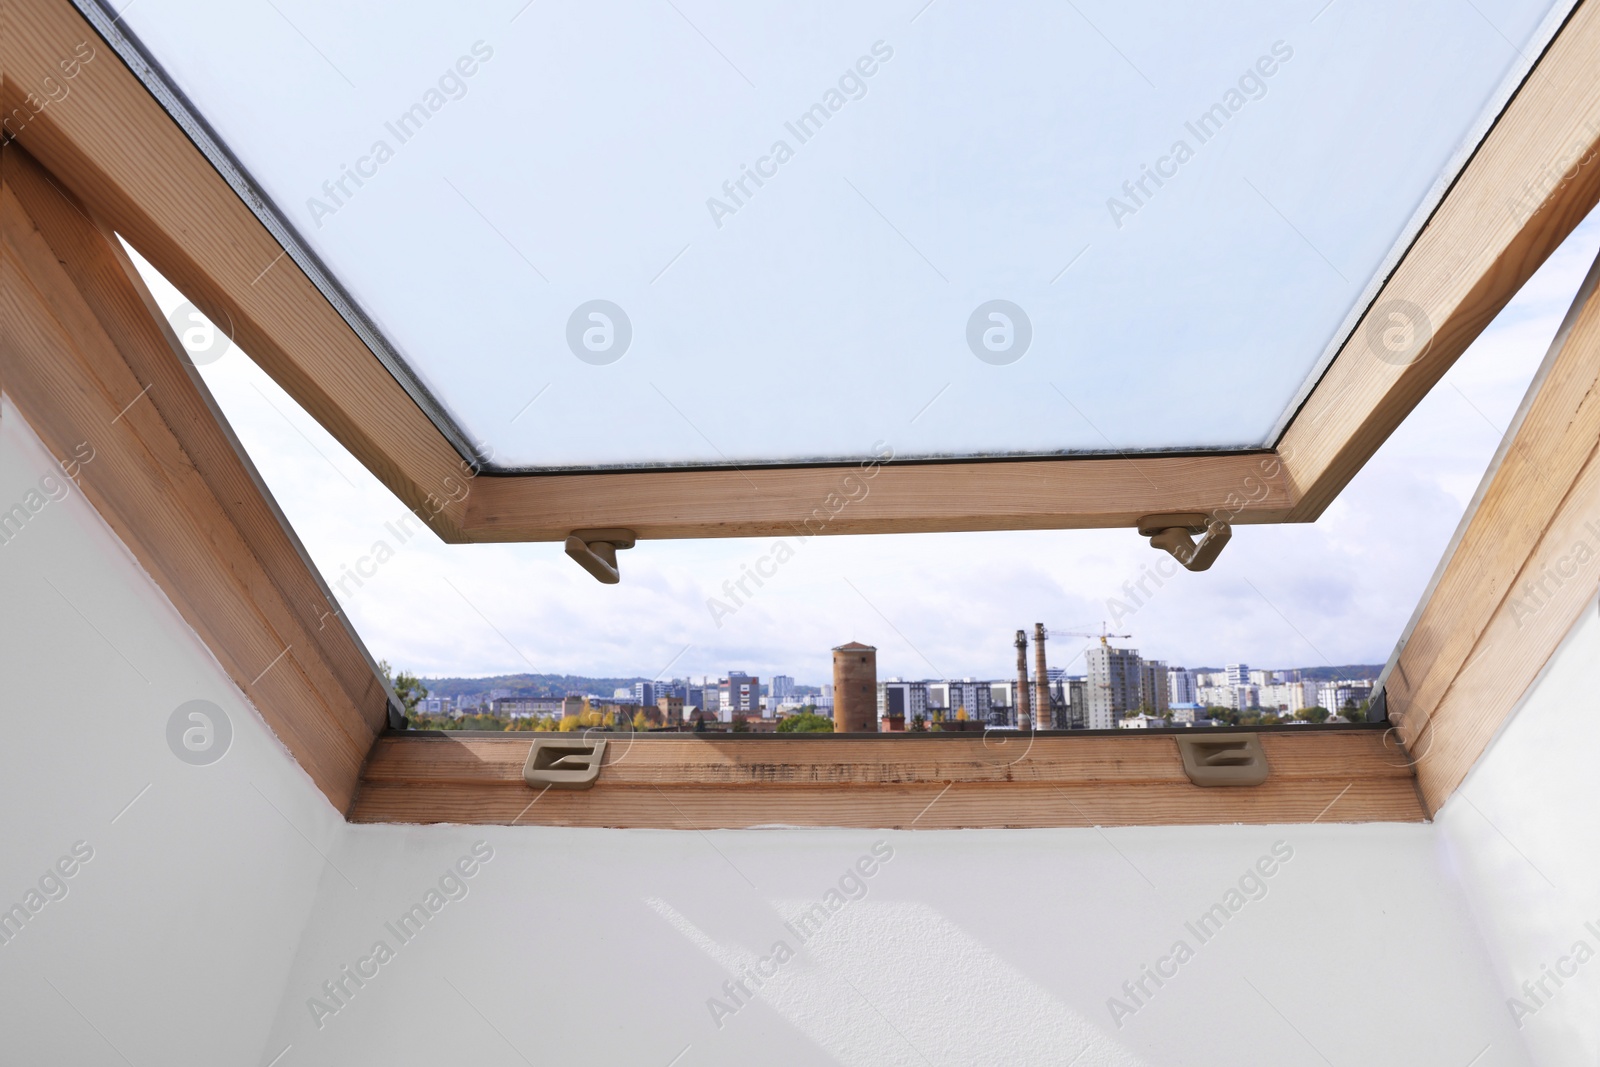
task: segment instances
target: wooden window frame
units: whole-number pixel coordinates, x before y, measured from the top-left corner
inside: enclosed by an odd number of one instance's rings
[[[1600,569],[1587,554],[1600,555],[1600,271],[1598,258],[1586,277],[1435,574],[1375,690],[1381,689],[1388,717],[1417,768],[1419,788],[1430,817],[1449,799],[1506,723],[1583,612],[1593,605]]]
[[[393,697],[228,426],[112,230],[102,225],[22,149],[0,145],[0,390],[58,459],[94,457],[76,467],[78,486],[336,808],[350,810],[362,764],[386,724]]]
[[[608,738],[599,778],[588,791],[539,790],[524,783],[522,770],[530,745],[528,734],[389,734],[379,740],[363,773],[361,791],[350,817],[355,822],[461,823],[703,830],[781,825],[921,829],[1332,822],[1417,822],[1425,818],[1411,767],[1382,725],[1269,727],[1246,731],[1260,736],[1271,771],[1267,782],[1253,787],[1203,788],[1188,781],[1174,737],[1193,730],[1124,730],[1029,734],[1012,730],[981,734],[771,736],[722,734],[595,734]]]

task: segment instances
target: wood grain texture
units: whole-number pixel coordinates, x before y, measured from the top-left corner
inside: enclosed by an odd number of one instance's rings
[[[1600,263],[1596,261],[1539,370],[1450,553],[1444,561],[1385,682],[1389,711],[1409,751],[1417,757],[1419,782],[1431,810],[1436,810],[1460,783],[1592,597],[1600,575],[1600,413]]]
[[[521,780],[529,739],[384,736],[374,748],[351,819],[358,822],[432,822],[707,829],[769,825],[943,828],[1421,820],[1422,812],[1409,764],[1376,730],[1261,734],[1272,774],[1265,786],[1209,790],[1192,785],[1184,774],[1174,738],[1158,735],[1013,738],[1004,744],[982,738],[707,738],[702,735],[655,735],[610,740],[598,785],[583,793],[533,790]]]
[[[1600,578],[1600,298],[1599,261],[1585,281],[1534,382],[1450,555],[1446,558],[1384,683],[1390,716],[1417,762],[1419,783],[1430,810],[1437,810],[1459,785],[1592,598]]]
[[[892,532],[1080,528],[1132,526],[1141,516],[1162,511],[1224,512],[1240,523],[1281,521],[1294,505],[1281,465],[1271,453],[1169,457],[1130,457],[928,464],[878,465],[869,479],[856,467],[637,472],[477,478],[468,501],[466,528],[473,541],[560,540],[573,528],[625,527],[645,538],[888,533]]]
[[[198,381],[118,244],[15,145],[0,148],[0,364],[7,394],[58,458],[86,444],[95,454],[79,471],[81,489],[336,807],[346,811],[356,789],[360,765],[385,720],[386,696],[359,641],[332,611],[330,600]]]
[[[1313,521],[1600,198],[1600,44],[1600,4],[1581,4],[1520,89],[1285,432],[1278,445],[1297,501],[1290,521]],[[1388,306],[1400,299],[1422,308],[1433,335],[1430,347],[1410,366],[1397,366],[1375,356],[1373,319],[1382,326]]]
[[[442,435],[131,72],[66,0],[7,0],[0,40],[0,101],[9,114],[30,93],[40,100],[48,77],[68,92],[11,129],[17,140],[101,220],[118,232],[213,321],[231,326],[235,341],[393,492],[447,540],[457,540],[466,492],[460,458]],[[58,64],[86,41],[95,53],[68,82]]]

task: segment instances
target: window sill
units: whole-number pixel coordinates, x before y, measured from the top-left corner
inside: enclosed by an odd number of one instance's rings
[[[1192,730],[1075,732],[1070,734],[790,735],[675,733],[606,735],[609,742],[596,786],[585,791],[533,790],[521,778],[530,740],[533,734],[387,734],[374,745],[351,816],[353,822],[498,824],[679,829],[742,828],[771,825],[917,829],[1326,822],[1425,821],[1409,760],[1390,742],[1383,724],[1276,728],[1247,731],[1260,735],[1271,773],[1265,784],[1251,787],[1201,788],[1185,776],[1174,737]]]

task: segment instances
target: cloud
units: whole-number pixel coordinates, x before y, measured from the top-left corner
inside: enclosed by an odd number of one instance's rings
[[[1006,678],[1013,669],[1012,633],[1039,620],[1056,630],[1097,628],[1112,599],[1159,557],[1131,529],[814,538],[719,629],[705,603],[773,545],[773,538],[645,542],[624,555],[622,585],[603,587],[578,570],[555,544],[445,546],[426,531],[409,540],[358,589],[347,582],[343,606],[375,655],[425,674],[470,675],[534,670],[599,675],[786,673],[811,684],[829,680],[830,647],[855,638],[878,646],[880,675]],[[1174,576],[1124,621],[1133,647],[1174,664],[1213,665],[1239,661],[1270,667],[1385,661],[1415,607],[1600,242],[1600,223],[1589,221],[1578,229],[1399,428],[1316,525],[1241,528],[1212,571]],[[201,373],[329,583],[389,534],[384,524],[405,514],[397,501],[236,347]],[[1082,639],[1061,638],[1052,647],[1052,663],[1081,669]],[[165,311],[183,298],[140,260],[140,268]]]

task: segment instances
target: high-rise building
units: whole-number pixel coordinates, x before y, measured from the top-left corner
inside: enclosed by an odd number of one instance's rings
[[[909,728],[917,718],[928,719],[928,683],[920,681],[907,681],[896,678],[877,684],[876,711],[880,730],[887,730],[889,720],[897,718],[903,728]]]
[[[634,684],[632,694],[634,701],[642,706],[654,706],[657,702],[658,696],[655,681],[639,681]]]
[[[990,691],[990,700],[991,722],[996,725],[1019,725],[1018,718],[1017,682],[1013,680],[1006,680],[988,683]]]
[[[1151,714],[1162,716],[1168,710],[1170,702],[1168,687],[1168,669],[1165,661],[1155,660],[1144,660],[1141,665],[1141,687],[1140,704]]]
[[[1291,682],[1268,685],[1260,688],[1259,698],[1261,709],[1274,711],[1280,714],[1293,714],[1315,702],[1315,687],[1298,682]],[[1307,700],[1307,688],[1312,689],[1310,704]]]
[[[833,680],[832,687],[834,732],[876,732],[876,705],[877,685],[875,648],[855,641],[833,648]]]
[[[1251,684],[1250,670],[1247,664],[1238,663],[1226,665],[1226,680],[1225,684],[1231,687]]]
[[[1109,729],[1117,727],[1120,717],[1138,707],[1141,681],[1141,658],[1136,650],[1115,648],[1105,644],[1091,646],[1085,654],[1088,671],[1086,682],[1088,714],[1087,726],[1091,729]]]
[[[992,683],[966,678],[961,680],[947,680],[928,683],[928,707],[943,709],[945,718],[953,720],[959,717],[958,713],[964,711],[966,720],[984,723],[989,723],[993,704]]]
[[[734,715],[759,715],[761,710],[759,678],[740,671],[729,671],[727,678],[719,680],[719,691],[724,721],[731,721]]]
[[[1368,681],[1341,680],[1322,684],[1318,687],[1318,704],[1333,713],[1344,714],[1353,706],[1369,700],[1372,692],[1372,683]]]
[[[789,700],[794,696],[795,688],[794,677],[780,674],[772,677],[769,683],[769,705],[774,707]]]
[[[1169,709],[1172,705],[1196,703],[1197,689],[1195,672],[1182,667],[1169,667],[1167,674]]]

